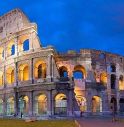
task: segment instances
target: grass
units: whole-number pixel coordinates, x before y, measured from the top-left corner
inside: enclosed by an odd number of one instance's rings
[[[13,120],[9,119],[0,119],[0,127],[75,127],[75,124],[73,120],[44,120],[32,122],[28,122],[28,123],[22,120],[15,120],[11,119]]]

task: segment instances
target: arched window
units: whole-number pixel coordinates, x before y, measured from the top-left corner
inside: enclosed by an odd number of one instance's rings
[[[38,78],[42,78],[42,65],[41,63],[38,67]]]
[[[19,112],[23,114],[24,115],[28,114],[29,108],[29,100],[28,96],[21,96],[19,99]]]
[[[123,75],[120,75],[119,80],[119,90],[124,90],[124,80]]]
[[[95,112],[102,112],[102,102],[101,98],[97,96],[93,96],[92,101],[92,110],[93,114]]]
[[[23,73],[23,81],[29,80],[29,67],[27,65],[25,68],[24,66]]]
[[[29,49],[29,39],[28,39],[24,41],[23,44],[23,51],[28,51]]]
[[[78,65],[74,67],[73,75],[74,79],[84,79],[86,75],[86,71],[84,67],[80,65]]]
[[[38,114],[43,115],[47,113],[47,99],[46,95],[42,94],[38,96],[35,98],[35,113]]]
[[[14,99],[15,98],[11,97],[7,100],[7,115],[13,115],[14,113]]]
[[[13,44],[11,48],[11,55],[14,55],[15,53],[15,45]]]
[[[116,75],[112,74],[111,77],[111,89],[115,89],[116,83]]]
[[[116,66],[115,65],[111,65],[110,68],[111,73],[112,72],[116,72]]]
[[[59,95],[58,93],[56,97],[55,98],[55,112],[54,110],[55,115],[66,115],[67,113],[67,99],[65,94],[61,93]]]
[[[124,98],[120,98],[119,105],[120,103],[120,112],[123,112],[124,114]]]
[[[107,83],[107,73],[106,72],[102,72],[100,75],[100,82],[104,85],[108,84]]]
[[[64,66],[63,66],[59,68],[60,77],[68,77],[68,72],[66,67]]]

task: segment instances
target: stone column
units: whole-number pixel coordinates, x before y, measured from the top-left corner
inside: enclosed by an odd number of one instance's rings
[[[15,84],[13,85],[18,86],[18,64],[15,60],[15,70],[14,71],[15,83]]]
[[[15,110],[15,115],[18,115],[19,111],[18,106],[18,99],[19,101],[18,96],[18,92],[16,90],[15,92],[14,104]]]
[[[47,62],[47,80],[50,81],[51,81],[52,73],[52,59],[51,55],[48,55]]]
[[[30,61],[30,66],[29,75],[29,79],[33,85],[34,81],[33,83],[34,80],[33,77],[34,79],[33,74],[34,71],[33,66],[33,57]]]
[[[33,91],[30,91],[29,96],[29,116],[33,116]]]
[[[71,91],[68,91],[68,96],[67,100],[68,98],[67,103],[67,112],[68,116],[73,116],[75,114],[73,113],[74,107],[74,95],[73,90],[69,90]],[[76,100],[75,99],[75,101],[76,101]]]
[[[52,116],[53,112],[52,111],[53,104],[52,101],[53,103],[52,94],[52,90],[50,90],[48,91],[48,95],[47,108],[47,114],[48,116]]]

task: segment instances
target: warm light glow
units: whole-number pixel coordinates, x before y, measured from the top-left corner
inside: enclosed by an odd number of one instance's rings
[[[4,85],[3,84],[3,72],[0,71],[0,86]]]
[[[18,73],[19,77],[20,82],[21,81],[25,81],[29,80],[29,68],[27,64],[22,64],[19,68],[19,75]]]
[[[107,84],[107,74],[108,73],[104,72],[100,74],[100,82],[105,85]]]
[[[124,90],[124,80],[122,74],[119,79],[119,90]]]
[[[34,76],[36,79],[39,78],[46,78],[46,63],[44,61],[40,60],[36,62],[34,68]],[[40,68],[39,69],[39,67],[40,67]]]
[[[14,69],[10,67],[10,68],[7,69],[6,74],[7,84],[13,84],[14,82]]]

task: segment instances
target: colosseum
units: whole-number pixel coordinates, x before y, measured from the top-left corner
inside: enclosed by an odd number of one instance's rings
[[[120,114],[124,114],[124,57],[120,55],[98,50],[88,49],[80,49],[80,53],[73,50],[66,51],[68,53],[60,53],[52,46],[43,47],[41,43],[37,34],[37,26],[35,23],[31,23],[25,15],[20,9],[15,9],[0,17],[0,117],[15,117],[19,118],[32,117],[42,118],[44,117],[48,118],[53,117],[55,118],[60,117],[78,117],[82,115],[85,116],[93,115],[94,116],[110,115],[113,110]]]

